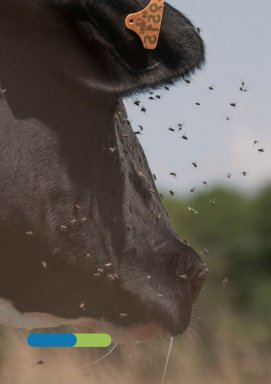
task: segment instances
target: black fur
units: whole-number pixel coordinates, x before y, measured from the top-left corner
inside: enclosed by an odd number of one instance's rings
[[[123,326],[154,321],[174,334],[182,332],[189,322],[192,304],[200,288],[195,276],[202,265],[196,253],[177,237],[163,208],[142,149],[130,126],[119,95],[138,91],[180,78],[201,64],[203,59],[203,44],[191,24],[179,13],[167,5],[159,46],[155,52],[145,51],[137,37],[123,26],[124,16],[145,6],[147,1],[93,1],[0,0],[0,84],[3,91],[0,98],[0,297],[11,300],[20,311],[45,312],[67,318],[86,316],[101,318]],[[121,318],[120,313],[128,313],[129,317]],[[179,279],[182,274],[187,274],[187,279]],[[84,302],[84,311],[79,306]]]

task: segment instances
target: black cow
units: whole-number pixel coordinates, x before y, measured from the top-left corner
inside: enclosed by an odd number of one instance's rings
[[[158,49],[146,50],[136,34],[124,27],[125,16],[143,9],[149,2],[145,0],[0,0],[0,11],[0,201],[0,324],[29,329],[69,324],[95,331],[108,331],[118,340],[123,337],[138,338],[166,334],[176,335],[182,333],[189,324],[192,305],[202,286],[206,276],[206,270],[197,254],[177,236],[168,219],[155,186],[143,151],[130,126],[121,97],[177,81],[201,66],[204,60],[204,45],[195,28],[182,14],[166,3]]]

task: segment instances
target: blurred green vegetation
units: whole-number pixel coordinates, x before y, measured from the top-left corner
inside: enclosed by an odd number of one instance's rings
[[[271,348],[271,184],[252,198],[239,192],[221,188],[217,188],[191,195],[189,198],[180,200],[172,197],[165,197],[164,202],[177,232],[198,251],[208,266],[210,273],[206,285],[196,306],[196,310],[204,320],[209,323],[209,333],[210,339],[216,331],[228,330],[234,334],[245,338],[258,347]],[[196,212],[190,211],[188,207],[193,208]]]

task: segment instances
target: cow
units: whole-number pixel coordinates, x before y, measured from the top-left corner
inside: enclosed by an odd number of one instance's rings
[[[61,325],[72,325],[77,329],[98,332],[109,332],[115,340],[142,339],[159,336],[183,334],[189,324],[193,304],[201,289],[208,271],[197,253],[177,235],[163,206],[142,148],[130,125],[123,103],[123,98],[176,82],[190,75],[204,64],[204,44],[196,29],[186,17],[166,3],[157,49],[144,49],[138,35],[126,27],[124,21],[127,15],[140,11],[149,4],[147,0],[1,0],[0,5],[0,214],[0,324],[25,329],[57,327]]]

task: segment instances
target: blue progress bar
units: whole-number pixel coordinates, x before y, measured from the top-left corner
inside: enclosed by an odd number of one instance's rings
[[[40,334],[36,333],[38,334],[30,334],[27,339],[28,344],[30,347],[37,348],[70,348],[74,347],[77,342],[77,337],[73,334]]]

